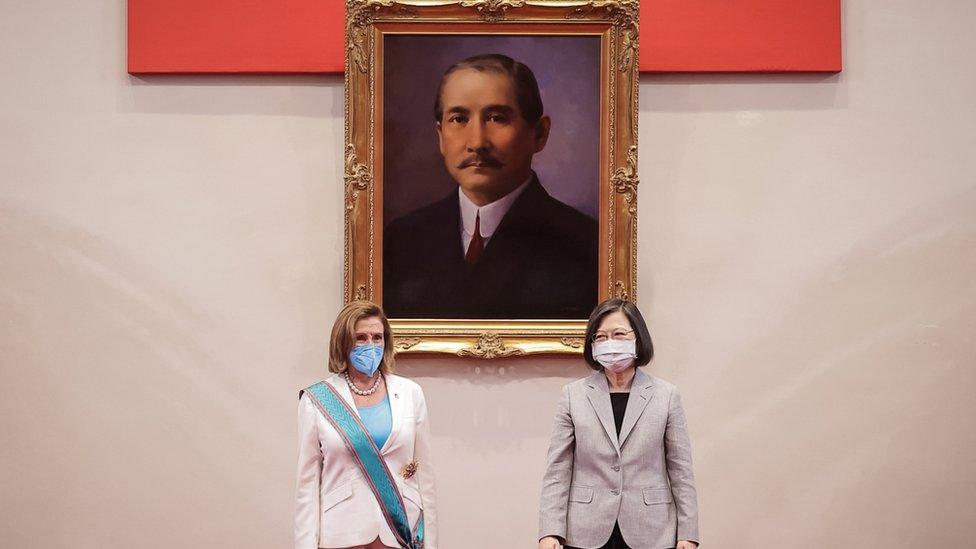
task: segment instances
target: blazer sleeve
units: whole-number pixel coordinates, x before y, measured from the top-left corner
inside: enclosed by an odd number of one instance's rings
[[[574,461],[575,441],[575,431],[571,413],[569,386],[563,388],[562,396],[557,406],[548,454],[541,495],[538,539],[553,536],[565,541],[567,526],[567,512],[569,492]]]
[[[320,486],[323,458],[320,447],[317,420],[318,411],[311,402],[309,396],[303,393],[300,399],[298,416],[299,434],[295,526],[295,549],[318,549],[320,523],[319,500]]]
[[[427,407],[423,391],[418,386],[416,392],[416,419],[415,444],[414,448],[415,458],[419,465],[417,471],[423,511],[425,531],[424,542],[425,549],[437,549],[438,543],[435,480],[432,461],[430,455],[430,430]]]
[[[699,543],[697,494],[692,467],[691,449],[686,420],[680,395],[677,389],[673,389],[670,399],[668,415],[664,439],[667,471],[677,512],[677,539]]]

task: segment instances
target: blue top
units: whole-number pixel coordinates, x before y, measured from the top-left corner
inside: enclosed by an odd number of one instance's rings
[[[378,449],[382,450],[383,447],[390,435],[392,430],[392,413],[390,404],[389,395],[387,395],[382,402],[375,405],[362,407],[357,407],[361,419],[368,433],[375,443]]]

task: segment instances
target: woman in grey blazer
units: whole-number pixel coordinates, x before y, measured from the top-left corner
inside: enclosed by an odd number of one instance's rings
[[[652,341],[638,308],[630,301],[611,299],[599,304],[589,316],[583,358],[597,373],[565,386],[557,409],[543,483],[540,510],[539,549],[661,549],[666,548],[693,549],[699,545],[697,499],[692,468],[691,450],[681,399],[675,386],[637,369],[649,363],[653,355]]]

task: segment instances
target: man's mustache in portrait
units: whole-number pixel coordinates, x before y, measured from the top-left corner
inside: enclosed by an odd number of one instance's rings
[[[490,156],[476,154],[466,158],[458,165],[458,169],[462,169],[473,166],[495,168],[500,168],[504,165],[500,161]]]

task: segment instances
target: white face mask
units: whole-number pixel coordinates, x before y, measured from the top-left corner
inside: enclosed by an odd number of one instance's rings
[[[606,369],[614,373],[618,373],[632,366],[636,358],[636,340],[611,340],[593,343],[592,350],[593,358],[598,362]]]

